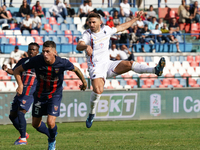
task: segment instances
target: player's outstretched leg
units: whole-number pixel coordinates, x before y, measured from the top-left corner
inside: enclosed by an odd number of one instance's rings
[[[101,95],[102,94],[98,94],[93,91],[92,92],[90,98],[90,112],[88,117],[86,121],[86,127],[89,128],[92,126],[93,121],[95,114],[96,107]]]
[[[163,72],[163,70],[165,66],[166,62],[164,57],[162,57],[159,61],[158,65],[155,67],[155,73],[157,76],[161,76]]]

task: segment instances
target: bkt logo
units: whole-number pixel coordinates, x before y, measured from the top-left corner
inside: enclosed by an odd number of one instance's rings
[[[130,118],[134,116],[136,112],[137,100],[137,93],[129,94],[125,94],[122,93],[118,94],[102,94],[102,95],[98,103],[96,110],[96,117],[94,118]]]

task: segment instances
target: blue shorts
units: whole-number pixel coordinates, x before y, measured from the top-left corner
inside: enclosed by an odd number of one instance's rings
[[[9,111],[18,111],[19,109],[23,109],[27,111],[28,111],[30,107],[34,100],[33,97],[33,95],[28,95],[30,96],[24,95],[17,96],[17,94],[14,98],[14,99],[11,105],[11,110]]]
[[[43,98],[39,98],[36,96],[34,96],[34,102],[32,110],[32,115],[33,117],[37,117],[38,118],[43,116],[44,115],[50,115],[58,117],[60,114],[60,105],[62,97],[62,93],[61,95],[54,95],[51,99]]]

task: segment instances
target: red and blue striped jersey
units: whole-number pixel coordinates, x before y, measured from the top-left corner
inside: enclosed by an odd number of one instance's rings
[[[29,69],[27,70],[23,72],[22,72],[21,76],[23,84],[23,91],[22,95],[25,95],[30,96],[28,95],[33,95],[33,94],[35,91],[37,82],[36,78],[35,69]],[[13,70],[17,67],[24,63],[25,61],[29,59],[30,58],[22,58],[22,59],[18,61],[18,62],[13,69]]]
[[[63,87],[62,86],[64,75],[64,71],[67,70],[73,70],[74,68],[74,66],[69,60],[61,58],[57,56],[55,56],[55,61],[52,65],[48,65],[45,61],[43,55],[39,55],[37,56],[36,56],[27,60],[22,66],[24,69],[25,70],[31,69],[33,68],[35,69],[37,81],[36,94],[38,98],[42,98],[44,97],[49,99],[53,97],[53,95],[61,95]]]

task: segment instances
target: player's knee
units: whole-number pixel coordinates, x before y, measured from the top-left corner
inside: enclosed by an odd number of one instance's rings
[[[96,87],[93,87],[93,91],[98,94],[102,94],[103,92],[103,87],[98,86],[94,86]]]
[[[55,122],[54,121],[49,119],[48,121],[47,119],[47,121],[48,128],[52,128],[51,129],[55,126]]]
[[[131,69],[133,62],[134,61],[126,61],[126,65],[125,63],[126,68]]]

